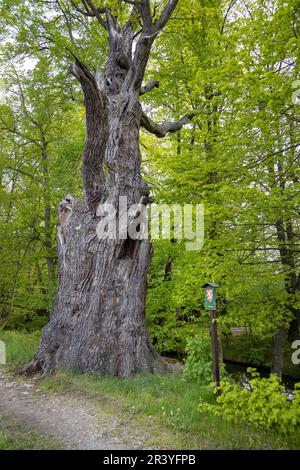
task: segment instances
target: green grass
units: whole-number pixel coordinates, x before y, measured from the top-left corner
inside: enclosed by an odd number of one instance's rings
[[[0,431],[0,450],[8,450],[13,446],[12,441],[7,434],[2,431]]]
[[[23,365],[31,361],[37,348],[40,334],[36,332],[32,333],[24,333],[16,331],[11,331],[0,331],[0,340],[4,341],[6,346],[6,359],[7,363],[17,365]]]
[[[0,451],[7,450],[53,450],[57,449],[57,450],[61,447],[53,441],[47,438],[44,438],[34,433],[30,432],[23,433],[19,432],[7,433],[0,430]]]
[[[300,432],[290,436],[284,436],[274,432],[261,431],[244,425],[234,425],[221,418],[210,415],[200,415],[197,410],[200,397],[204,400],[211,403],[215,400],[212,391],[208,386],[202,387],[192,382],[184,381],[180,375],[148,376],[139,375],[131,379],[125,379],[112,378],[67,372],[60,372],[55,376],[45,380],[42,385],[43,390],[59,392],[72,392],[77,391],[83,393],[93,392],[93,397],[108,411],[119,414],[126,420],[134,420],[142,426],[149,426],[149,420],[155,427],[156,436],[152,440],[151,445],[159,445],[166,448],[197,449],[300,449]]]
[[[15,421],[12,421],[12,418],[5,416],[0,415],[0,451],[5,450],[48,450],[60,449],[61,447],[55,440],[50,438],[46,436],[42,436],[33,431],[27,429],[23,430],[21,424]]]

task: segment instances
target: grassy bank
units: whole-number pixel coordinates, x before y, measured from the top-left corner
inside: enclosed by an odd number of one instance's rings
[[[103,411],[121,417],[122,422],[130,424],[133,428],[138,427],[149,433],[148,445],[164,448],[191,449],[300,449],[300,430],[291,435],[282,435],[274,431],[265,431],[240,424],[232,424],[222,418],[206,414],[200,414],[197,410],[200,398],[208,403],[213,403],[215,399],[210,386],[202,386],[192,381],[184,380],[181,374],[163,375],[140,375],[130,379],[122,379],[69,372],[57,372],[56,374],[42,381],[39,385],[42,393],[57,393],[78,394],[96,402]],[[14,358],[14,363],[23,361],[25,357],[30,360],[34,350],[33,345],[37,338],[30,335],[15,334],[11,333],[6,336],[9,353],[9,358]],[[21,341],[17,349],[18,355],[11,350],[17,339]],[[19,351],[28,342],[26,355]]]

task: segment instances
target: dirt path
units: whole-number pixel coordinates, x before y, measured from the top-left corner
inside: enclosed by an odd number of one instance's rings
[[[145,441],[141,433],[137,439],[136,429],[130,429],[122,423],[119,417],[106,414],[101,408],[101,403],[96,404],[88,398],[64,394],[54,394],[46,395],[40,391],[38,382],[32,380],[24,382],[23,380],[12,378],[0,368],[0,416],[10,420],[16,420],[22,427],[23,432],[34,431],[53,438],[60,442],[65,449],[115,450],[134,449],[143,449]]]

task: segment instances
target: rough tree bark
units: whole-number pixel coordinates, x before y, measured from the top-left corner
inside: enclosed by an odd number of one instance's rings
[[[149,240],[99,240],[96,234],[96,227],[99,220],[97,209],[99,203],[110,203],[118,210],[119,196],[128,196],[128,206],[147,200],[150,191],[140,175],[140,162],[139,136],[141,124],[159,137],[179,129],[193,116],[187,115],[178,122],[158,125],[144,115],[138,97],[159,85],[155,80],[143,87],[142,82],[152,45],[158,33],[164,28],[179,0],[169,0],[158,20],[154,22],[148,0],[128,2],[140,17],[143,29],[137,33],[129,20],[122,28],[108,9],[95,7],[91,0],[84,0],[81,7],[74,5],[79,14],[95,17],[108,32],[109,52],[103,79],[100,84],[85,65],[70,51],[75,61],[70,71],[79,81],[83,90],[86,112],[86,139],[82,167],[84,190],[84,202],[79,202],[69,194],[59,206],[60,225],[58,231],[59,263],[59,288],[50,322],[43,330],[41,341],[34,360],[27,368],[27,372],[41,370],[47,373],[56,368],[70,368],[78,370],[127,377],[139,372],[165,371],[166,366],[155,352],[148,337],[145,319],[145,304],[147,273],[151,258],[151,246]]]

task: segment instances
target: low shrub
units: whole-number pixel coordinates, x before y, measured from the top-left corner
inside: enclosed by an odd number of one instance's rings
[[[232,384],[226,381],[221,382],[219,390],[219,395],[216,399],[216,404],[212,404],[201,402],[198,407],[199,411],[222,417],[235,423],[244,422],[250,425],[267,429],[273,428],[283,433],[287,434],[293,432],[300,423],[300,383],[296,384],[295,387],[293,400],[289,400],[285,391],[285,387],[282,385],[278,376],[273,374],[268,378],[261,378],[257,372],[253,369],[249,368],[252,378],[249,382],[249,391],[237,384]]]
[[[196,335],[188,341],[186,348],[187,356],[184,367],[184,373],[185,377],[194,380],[200,384],[210,384],[212,381],[212,365],[211,344],[211,340],[207,330]],[[227,376],[224,365],[221,365],[220,370],[221,375],[224,379]]]

